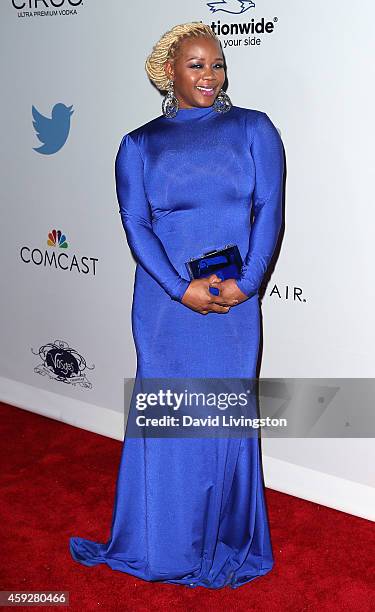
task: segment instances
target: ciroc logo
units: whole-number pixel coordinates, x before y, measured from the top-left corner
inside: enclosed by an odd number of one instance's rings
[[[51,17],[70,16],[78,14],[77,7],[82,6],[84,0],[11,0],[12,5],[18,12],[16,17],[23,18],[33,18],[50,16]]]

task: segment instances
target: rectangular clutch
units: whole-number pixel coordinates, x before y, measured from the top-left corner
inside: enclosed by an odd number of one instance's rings
[[[211,274],[215,274],[222,280],[230,278],[239,279],[243,263],[237,244],[229,244],[222,248],[209,251],[200,256],[194,257],[185,263],[190,279],[196,279],[210,276]],[[212,286],[209,291],[216,295],[220,292]]]

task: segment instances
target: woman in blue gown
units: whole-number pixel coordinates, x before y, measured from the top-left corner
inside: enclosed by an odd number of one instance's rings
[[[220,43],[209,27],[199,22],[179,25],[163,35],[146,62],[147,75],[163,91],[172,81],[175,90],[167,95],[169,102],[177,99],[177,114],[167,112],[124,135],[116,159],[116,185],[121,217],[128,242],[137,263],[132,308],[132,328],[137,354],[137,378],[255,378],[260,336],[260,313],[258,291],[276,244],[282,220],[283,147],[278,132],[266,113],[233,105],[221,88],[226,77]],[[70,538],[70,551],[75,560],[89,567],[100,563],[146,580],[211,588],[238,587],[270,571],[274,563],[264,494],[258,437],[216,438],[147,438],[125,436],[117,481],[110,539],[104,544],[77,537]],[[231,243],[237,244],[244,263],[240,279],[219,280],[216,276],[188,281],[185,264],[189,258]]]

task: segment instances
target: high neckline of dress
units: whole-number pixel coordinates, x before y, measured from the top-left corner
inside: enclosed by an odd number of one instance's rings
[[[213,103],[211,106],[205,107],[180,108],[179,108],[175,117],[171,118],[172,120],[183,121],[187,120],[196,119],[216,112],[214,109]]]

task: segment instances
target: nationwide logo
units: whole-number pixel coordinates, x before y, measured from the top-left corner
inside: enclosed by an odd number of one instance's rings
[[[229,47],[248,47],[259,46],[262,42],[262,38],[258,35],[268,35],[274,32],[275,25],[278,21],[277,16],[267,21],[263,16],[261,19],[251,18],[248,22],[230,23],[222,23],[221,20],[213,21],[210,26],[214,34],[220,37],[225,37],[230,36],[222,41],[223,50]],[[213,14],[220,12],[230,15],[241,15],[247,12],[251,8],[255,8],[255,2],[248,0],[218,0],[218,1],[205,3]]]
[[[251,0],[218,0],[220,1],[206,3],[207,5],[213,13],[221,11],[233,14],[241,14],[250,9],[255,7],[255,3]]]
[[[18,10],[17,17],[20,18],[56,17],[78,15],[77,7],[82,6],[84,0],[11,0],[11,3],[14,9]]]
[[[60,150],[64,145],[68,137],[70,129],[70,118],[74,111],[72,105],[68,107],[62,103],[56,103],[52,109],[51,118],[46,117],[39,112],[33,104],[32,109],[32,114],[34,119],[33,124],[37,137],[43,144],[39,148],[35,147],[34,150],[40,154],[49,155],[53,154]]]
[[[68,248],[68,243],[65,234],[59,230],[53,229],[48,233],[47,244],[47,249],[41,249],[37,247],[27,246],[22,246],[20,250],[20,257],[23,263],[32,264],[36,266],[53,268],[75,273],[79,273],[96,276],[96,264],[99,260],[95,257],[84,256],[80,256],[66,252]]]
[[[48,375],[50,379],[75,386],[78,384],[82,387],[87,388],[92,388],[92,384],[86,377],[84,373],[85,369],[93,370],[96,365],[87,366],[85,359],[79,352],[69,346],[67,342],[60,340],[56,340],[53,342],[43,345],[35,352],[31,347],[31,352],[35,355],[39,355],[41,362],[34,368],[34,372],[43,376]]]

